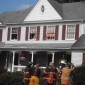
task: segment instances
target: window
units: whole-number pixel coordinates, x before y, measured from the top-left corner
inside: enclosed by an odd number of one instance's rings
[[[30,27],[30,39],[36,39],[37,37],[37,27]]]
[[[43,13],[45,9],[44,5],[42,5],[41,8],[41,12]]]
[[[15,41],[18,37],[18,28],[17,27],[13,27],[11,33],[11,39],[14,40],[15,38]]]
[[[75,30],[76,26],[74,25],[67,25],[66,34],[66,39],[75,39]]]
[[[55,38],[55,26],[47,26],[46,31],[46,39],[49,40],[54,40]]]

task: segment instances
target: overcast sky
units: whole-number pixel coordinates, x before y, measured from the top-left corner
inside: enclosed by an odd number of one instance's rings
[[[24,9],[30,6],[31,5],[32,5],[36,4],[38,0],[0,0],[0,13],[10,11],[12,11]]]

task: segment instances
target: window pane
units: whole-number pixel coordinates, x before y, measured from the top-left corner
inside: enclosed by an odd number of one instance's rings
[[[36,39],[37,29],[36,27],[30,27],[30,39]]]
[[[66,39],[75,39],[75,25],[67,25],[66,35]]]
[[[12,34],[12,39],[17,39],[17,34]]]
[[[12,28],[12,33],[18,33],[18,28]]]
[[[18,27],[13,27],[11,33],[11,39],[17,39],[18,33]]]
[[[55,37],[55,26],[47,26],[46,33],[46,39],[48,40],[52,40],[53,39],[54,41]]]

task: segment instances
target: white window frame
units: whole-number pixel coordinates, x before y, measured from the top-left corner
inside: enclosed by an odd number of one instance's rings
[[[18,28],[20,27],[11,27],[11,31],[10,36],[11,38],[9,39],[14,40],[18,40]],[[17,38],[16,39],[12,39],[12,34],[17,34]],[[15,28],[17,29],[17,33],[12,33],[12,29]]]
[[[28,27],[30,28],[29,31],[29,40],[36,40],[37,38],[37,26],[32,26]],[[36,30],[35,29],[36,33],[36,38],[32,39],[30,39],[31,28],[33,28],[34,27]]]
[[[65,39],[68,40],[75,40],[75,36],[76,25],[72,24],[68,24],[70,25],[66,25]],[[71,28],[68,28],[68,26],[74,26],[73,30],[69,30],[72,31],[73,31],[74,35],[73,36],[74,38],[68,38],[67,35],[67,30]],[[69,31],[69,33],[70,33],[70,32]]]
[[[55,40],[55,32],[56,26],[54,25],[49,25],[47,26],[46,27],[46,40]],[[48,32],[47,32],[50,27],[50,30],[48,31],[53,31],[54,35],[54,38],[50,39],[52,38],[48,39],[47,36]],[[49,34],[51,33],[53,32],[49,32]]]

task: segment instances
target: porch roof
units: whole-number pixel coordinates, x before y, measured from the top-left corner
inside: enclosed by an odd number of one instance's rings
[[[71,48],[75,50],[85,50],[85,34],[82,34],[78,40],[73,44]]]
[[[66,49],[66,50],[71,48],[72,44],[73,43],[54,43],[50,44],[52,43],[46,43],[48,44],[44,43],[40,43],[39,45],[39,43],[33,44],[35,43],[23,44],[8,44],[2,43],[4,44],[0,44],[0,50],[62,50]]]

